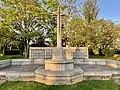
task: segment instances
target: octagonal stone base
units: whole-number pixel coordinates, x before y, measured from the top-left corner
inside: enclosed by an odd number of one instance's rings
[[[46,70],[59,71],[72,70],[74,68],[73,61],[74,60],[66,60],[62,61],[54,60],[45,60],[45,68]]]
[[[73,68],[75,69],[63,71],[57,71],[45,70],[44,67],[40,67],[37,69],[36,69],[35,73],[35,77],[36,77],[35,81],[49,85],[68,85],[73,84],[79,82],[83,80],[83,71],[80,67],[76,66]]]

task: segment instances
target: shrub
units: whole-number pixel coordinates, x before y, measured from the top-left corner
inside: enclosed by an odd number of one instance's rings
[[[6,50],[5,53],[5,55],[20,55],[20,51],[18,50]]]
[[[1,52],[0,54],[0,60],[4,59],[3,58],[3,54]]]
[[[112,49],[103,49],[102,52],[106,57],[112,57],[114,55],[114,51],[116,50]]]

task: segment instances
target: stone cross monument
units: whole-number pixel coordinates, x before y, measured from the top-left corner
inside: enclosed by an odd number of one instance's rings
[[[59,5],[57,15],[57,47],[61,47],[61,7]]]
[[[56,11],[55,13],[54,11],[54,15],[57,15],[57,47],[53,47],[52,50],[52,59],[46,60],[45,61],[45,67],[41,67],[36,70],[35,73],[37,78],[36,79],[37,81],[50,85],[64,85],[73,84],[78,82],[82,80],[83,80],[83,70],[79,67],[74,65],[73,57],[72,59],[70,59],[66,58],[67,49],[68,50],[70,49],[68,48],[66,49],[62,47],[61,42],[61,16],[65,14],[62,14],[61,12],[61,8],[59,5],[57,13]]]
[[[61,7],[59,6],[56,14],[57,16],[57,47],[62,47],[61,44],[62,46],[61,41],[61,27],[62,25],[61,20],[61,16],[65,16],[65,13],[61,11]]]
[[[65,13],[61,12],[61,7],[59,6],[57,11],[53,13],[53,14],[57,16],[57,46],[54,50],[53,48],[53,56],[52,60],[57,60],[57,61],[65,59],[64,55],[63,54],[62,46],[61,41],[61,24],[62,26],[61,21],[61,16],[65,15],[63,14]]]
[[[69,69],[73,69],[73,60],[66,60],[66,52],[63,48],[62,50],[61,39],[61,16],[65,15],[63,14],[65,13],[61,12],[61,8],[59,5],[57,12],[54,12],[53,15],[57,15],[57,47],[53,48],[52,56],[52,60],[46,60],[45,63],[45,69],[59,71]]]
[[[57,16],[57,47],[62,47],[61,44],[61,24],[62,26],[61,21],[61,16],[64,16],[65,15],[64,12],[61,11],[61,7],[59,6],[56,12],[53,12],[53,15]]]

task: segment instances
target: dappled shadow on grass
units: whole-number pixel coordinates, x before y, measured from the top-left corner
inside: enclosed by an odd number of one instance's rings
[[[113,56],[113,57],[99,56],[89,56],[90,59],[110,59],[120,61],[120,56],[116,57]]]
[[[70,85],[59,85],[61,86],[54,85],[50,86],[48,85],[42,84],[35,82],[18,82],[20,81],[16,82],[7,82],[3,84],[0,86],[0,90],[120,90],[120,86],[111,81],[98,81],[93,80],[89,81],[84,81],[76,84]]]
[[[25,59],[25,57],[20,55],[5,55],[4,58],[3,56],[1,60],[4,60],[9,59],[7,60],[12,59]]]
[[[95,55],[97,56],[90,55],[89,58],[91,58],[95,59],[93,58],[98,59],[107,59],[112,57],[101,56]]]

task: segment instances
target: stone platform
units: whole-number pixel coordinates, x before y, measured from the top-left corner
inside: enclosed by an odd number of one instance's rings
[[[74,69],[71,70],[59,71],[45,70],[44,67],[39,67],[39,68],[35,70],[35,77],[36,77],[35,81],[44,83],[50,85],[66,85],[73,84],[79,82],[83,80],[83,71],[79,66],[75,66]]]
[[[61,61],[55,60],[45,60],[45,68],[46,70],[59,71],[63,71],[70,70],[74,69],[74,61],[72,60],[66,60],[62,61],[61,59]]]
[[[37,82],[41,82],[49,85],[68,85],[73,84],[77,82],[79,82],[85,80],[113,80],[120,79],[120,70],[118,69],[113,68],[105,65],[101,65],[89,64],[77,64],[73,65],[75,66],[73,70],[62,71],[58,72],[60,71],[55,71],[45,70],[44,67],[38,67],[40,68],[36,69],[35,73],[36,79]]]
[[[37,64],[33,64],[35,65],[30,64],[32,65],[14,65],[0,69],[0,80],[2,76],[3,78],[3,76],[6,77],[6,80],[11,81],[20,81],[18,80],[23,81],[32,81],[30,80],[34,79],[35,75],[35,70],[40,66]]]
[[[120,76],[120,69],[116,69],[105,65],[94,65],[90,64],[92,65],[86,64],[81,64],[83,65],[77,65],[82,68],[80,69],[82,69],[84,73],[83,76],[84,78],[82,79],[87,80],[113,80],[118,79],[120,78],[115,76]]]
[[[28,62],[27,60],[23,61],[15,61],[14,63],[14,60],[8,61],[10,60],[5,61],[1,61],[1,65],[5,67],[0,68],[0,82],[5,81],[33,81],[45,83],[49,85],[65,85],[73,84],[77,82],[79,82],[85,80],[111,80],[120,81],[120,67],[119,69],[120,64],[117,60],[117,62],[113,60],[108,60],[108,59],[106,60],[93,60],[85,61],[81,63],[79,62],[78,64],[74,64],[74,68],[73,70],[59,71],[55,71],[47,70],[43,69],[45,68],[44,64],[33,64],[35,63],[30,61]],[[118,68],[110,66],[112,64],[116,64]]]

